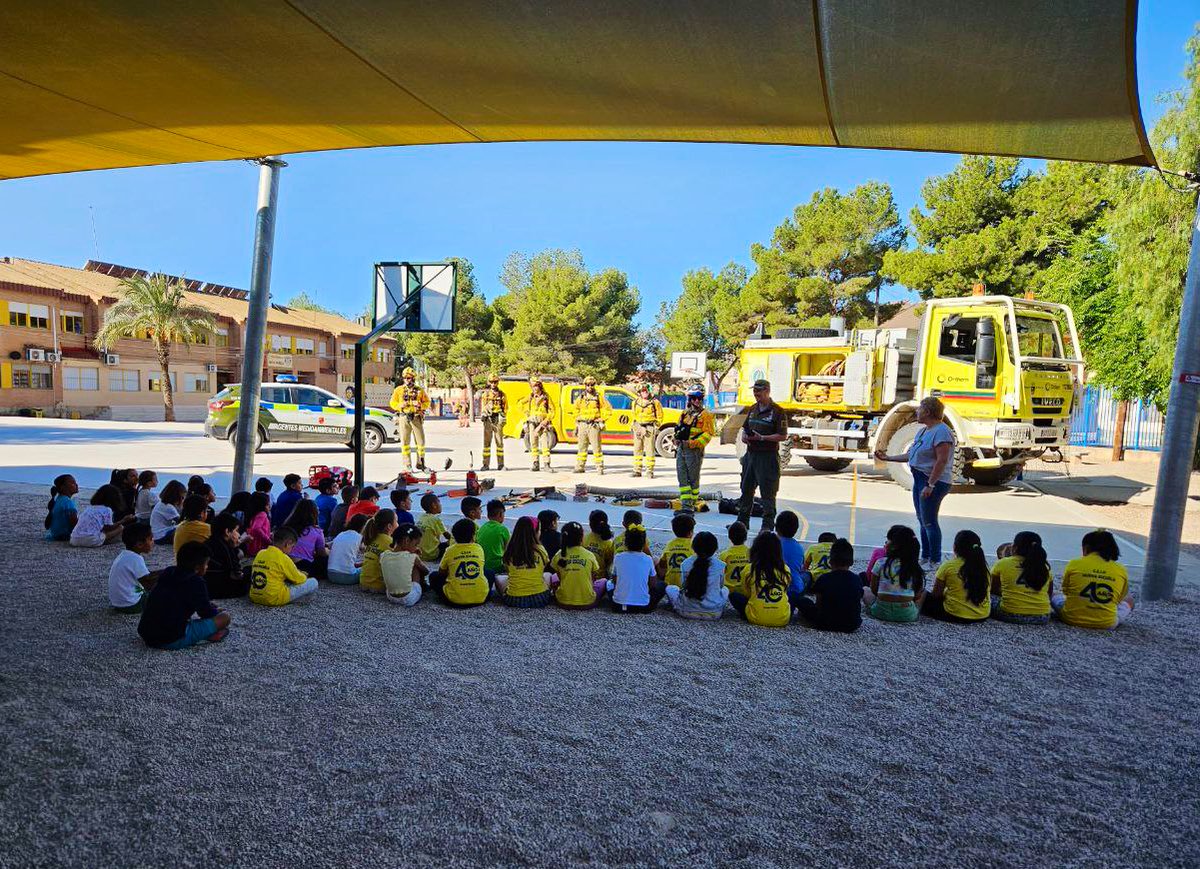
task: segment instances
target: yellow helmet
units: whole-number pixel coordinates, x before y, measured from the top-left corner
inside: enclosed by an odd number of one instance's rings
[[[541,378],[537,376],[530,376],[529,382],[531,386],[540,386],[544,383]]]
[[[411,377],[415,378],[416,374],[415,370],[411,367],[405,367],[402,372],[402,377],[407,378]]]
[[[499,383],[500,379],[499,374],[491,373],[487,379],[487,383],[492,384]]]
[[[598,383],[594,376],[588,375],[583,380],[583,384],[586,386],[594,386]]]

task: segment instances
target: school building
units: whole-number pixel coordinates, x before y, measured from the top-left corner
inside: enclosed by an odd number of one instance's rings
[[[0,257],[0,415],[39,411],[45,415],[126,420],[160,420],[162,416],[161,370],[153,344],[147,336],[130,337],[100,351],[93,342],[106,310],[121,297],[121,279],[147,273],[142,270],[89,260],[81,269],[10,257]],[[210,311],[218,324],[215,333],[190,346],[172,345],[170,364],[177,420],[203,420],[208,399],[226,385],[240,381],[248,306],[246,290],[187,279],[189,301]],[[354,342],[369,331],[366,325],[335,315],[272,304],[268,313],[263,380],[287,373],[344,397],[354,380]],[[384,337],[373,343],[365,371],[368,403],[387,402],[393,374],[395,341]]]

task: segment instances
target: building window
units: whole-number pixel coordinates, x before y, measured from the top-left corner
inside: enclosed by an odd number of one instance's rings
[[[147,384],[148,391],[161,391],[161,373],[153,373],[148,375]],[[176,376],[174,372],[170,373],[170,381],[173,392],[176,387]]]
[[[198,345],[207,346],[210,342],[209,334],[205,332],[200,332],[195,337],[194,343]]]
[[[84,332],[84,315],[79,312],[66,311],[61,314],[60,321],[61,328],[64,333],[68,333],[82,335]]]
[[[341,344],[340,349],[342,358],[349,359],[354,359],[354,344]]]
[[[16,389],[29,389],[48,390],[53,388],[52,372],[49,366],[14,365],[12,369],[12,387]]]
[[[315,343],[313,339],[303,338],[296,338],[294,342],[294,353],[298,355],[314,355]]]
[[[229,334],[227,329],[221,328],[217,328],[215,335],[215,347],[229,347]]]
[[[126,391],[135,392],[140,390],[139,370],[132,370],[113,369],[109,371],[109,391]]]
[[[184,392],[200,392],[207,393],[209,390],[209,380],[207,374],[189,374],[184,374]]]
[[[376,361],[383,363],[389,362],[391,358],[391,351],[384,349],[378,349],[375,353]]]
[[[44,329],[49,328],[49,307],[42,305],[13,302],[8,304],[9,312],[9,326],[15,326]]]
[[[318,344],[318,355],[323,358],[327,356],[327,343],[323,341]]]
[[[278,352],[291,353],[291,340],[288,336],[274,335],[270,335],[270,347],[273,352]]]
[[[85,368],[70,366],[65,366],[62,371],[64,390],[95,391],[99,390],[99,368]]]

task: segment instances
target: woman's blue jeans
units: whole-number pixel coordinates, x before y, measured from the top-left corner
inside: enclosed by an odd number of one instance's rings
[[[914,468],[910,468],[913,476],[913,500],[920,531],[922,558],[940,563],[942,555],[942,534],[938,519],[940,505],[950,488],[950,483],[938,482],[934,484],[932,493],[926,498],[922,498],[922,491],[929,482],[928,475]]]

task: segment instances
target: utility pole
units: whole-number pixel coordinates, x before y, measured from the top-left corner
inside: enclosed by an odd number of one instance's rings
[[[247,320],[244,332],[243,358],[232,491],[250,491],[254,469],[254,452],[257,445],[258,421],[266,324],[269,305],[270,274],[272,262],[280,169],[287,164],[277,157],[264,157],[256,160],[260,168],[253,257]]]
[[[1165,420],[1164,440],[1158,472],[1141,597],[1148,600],[1170,599],[1173,593],[1179,562],[1180,543],[1197,440],[1198,418],[1200,414],[1200,197],[1197,197],[1183,299],[1181,304],[1178,336],[1173,365],[1173,374]],[[1200,179],[1191,179],[1193,192],[1200,184]]]

